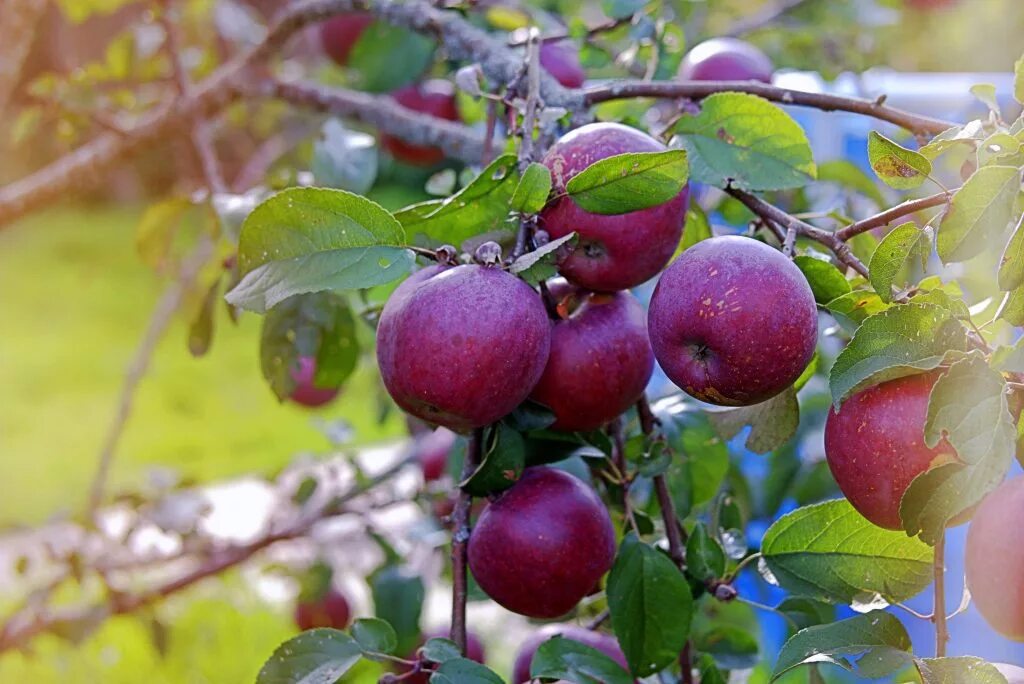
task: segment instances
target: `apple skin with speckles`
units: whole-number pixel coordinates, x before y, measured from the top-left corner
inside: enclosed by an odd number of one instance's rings
[[[575,46],[566,41],[546,41],[541,44],[539,52],[539,61],[542,68],[550,74],[558,83],[567,88],[581,88],[585,81],[586,75],[581,65],[578,52]]]
[[[1024,477],[1017,477],[1004,483],[984,499],[977,509],[969,528],[965,553],[967,582],[974,604],[985,619],[994,629],[1011,640],[1024,642],[1024,528],[1020,525],[1024,518]]]
[[[725,406],[740,406],[761,403],[791,386],[812,360],[817,338],[818,316],[813,293],[802,272],[780,252],[754,239],[736,236],[709,238],[689,248],[662,274],[649,305],[648,328],[654,354],[669,378],[687,393],[702,401]]]
[[[315,384],[316,366],[316,359],[312,357],[299,357],[297,368],[292,369],[291,374],[295,386],[288,398],[295,403],[308,408],[317,408],[329,403],[336,398],[340,391],[340,387],[320,387]]]
[[[926,373],[900,378],[867,388],[850,396],[837,411],[831,410],[827,418],[824,439],[828,465],[841,490],[856,510],[877,526],[895,530],[902,529],[900,506],[903,495],[915,477],[936,465],[956,460],[956,451],[943,439],[933,448],[926,446],[924,435],[930,392],[940,373]]]
[[[520,646],[514,659],[511,684],[525,684],[531,681],[530,672],[530,665],[537,650],[543,643],[556,636],[560,636],[598,650],[628,670],[628,664],[617,640],[613,635],[574,625],[546,625],[530,635]]]
[[[543,160],[552,175],[554,194],[559,197],[540,214],[540,226],[555,239],[576,231],[579,242],[559,260],[559,272],[571,282],[592,291],[611,292],[631,288],[652,278],[669,262],[683,233],[689,194],[688,184],[677,196],[662,204],[621,215],[599,215],[584,211],[571,197],[565,196],[565,188],[570,179],[597,161],[618,154],[665,151],[665,146],[641,131],[616,123],[596,123],[583,126],[566,134],[549,149]]]
[[[323,22],[319,26],[320,39],[323,50],[338,66],[346,66],[352,49],[365,30],[374,20],[373,16],[366,12],[350,12],[337,15]]]
[[[460,117],[457,105],[454,86],[450,82],[443,79],[432,79],[425,82],[408,85],[393,92],[391,96],[403,107],[437,118],[449,121],[458,121]],[[393,136],[381,135],[381,144],[392,156],[401,161],[415,166],[431,166],[444,160],[445,155],[442,149],[435,147],[413,145]]]
[[[329,589],[319,600],[299,602],[296,606],[294,616],[295,623],[301,631],[317,628],[345,629],[351,620],[351,608],[345,596],[335,589]]]
[[[598,429],[625,411],[640,398],[652,374],[654,359],[647,333],[646,314],[641,304],[628,292],[608,293],[591,293],[578,289],[560,279],[549,284],[549,291],[558,303],[560,318],[553,326],[549,359],[541,378],[530,398],[549,407],[557,418],[551,429],[567,431],[586,431]]]
[[[403,410],[426,421],[460,432],[487,425],[512,412],[531,392],[541,376],[549,354],[551,324],[539,295],[520,279],[500,269],[473,265],[463,265],[436,271],[404,283],[390,296],[381,314],[377,331],[377,358],[382,380],[391,397]]]
[[[678,71],[678,77],[685,81],[758,81],[771,84],[774,66],[769,58],[757,47],[745,41],[734,38],[722,37],[707,40],[694,46],[683,58]]]
[[[480,516],[470,535],[468,550],[469,567],[481,588],[495,601],[510,611],[533,618],[553,618],[565,615],[585,596],[611,567],[615,552],[615,533],[609,514],[597,494],[583,482],[566,472],[546,467],[527,468],[520,480],[491,503]]]

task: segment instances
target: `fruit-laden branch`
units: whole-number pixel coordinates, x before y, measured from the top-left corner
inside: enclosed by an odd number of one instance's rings
[[[918,199],[909,200],[878,214],[856,222],[835,232],[835,236],[844,242],[860,234],[874,229],[883,227],[894,221],[922,210],[947,204],[955,191],[944,192]]]
[[[727,91],[753,94],[781,104],[808,107],[826,111],[844,111],[867,116],[899,126],[917,135],[935,135],[957,125],[953,123],[885,106],[882,98],[872,100],[821,93],[813,93],[783,88],[756,82],[742,81],[694,81],[684,82],[622,81],[590,88],[585,91],[585,104],[591,105],[608,101],[641,97],[702,99],[714,94]]]
[[[45,11],[48,3],[44,0],[0,0],[0,15],[3,19],[0,23],[0,114],[4,110],[19,79],[24,61],[28,55],[35,32],[35,27]]]
[[[751,211],[766,221],[772,222],[788,230],[793,230],[798,234],[820,243],[834,253],[838,260],[861,275],[868,277],[868,271],[864,264],[854,255],[850,247],[838,237],[836,233],[818,228],[792,216],[775,206],[749,193],[733,188],[729,188],[725,191],[742,202]]]
[[[468,598],[468,582],[467,561],[468,543],[470,534],[469,521],[473,497],[461,487],[458,492],[452,515],[452,549],[451,553],[453,573],[453,594],[450,639],[456,644],[463,655],[467,653],[466,618],[466,606]],[[483,429],[475,429],[470,438],[460,480],[462,483],[471,476],[481,461],[483,446]]]
[[[304,514],[291,524],[270,532],[247,544],[233,545],[210,551],[194,569],[152,588],[134,593],[111,592],[108,599],[91,604],[31,613],[20,612],[10,617],[0,628],[0,652],[23,647],[36,637],[49,632],[57,633],[70,627],[81,626],[94,627],[110,617],[131,613],[151,605],[202,580],[219,574],[248,560],[261,551],[279,542],[303,537],[320,521],[348,512],[348,504],[376,487],[389,481],[409,465],[415,462],[414,457],[401,460],[364,483],[336,497],[318,509]]]
[[[471,163],[479,162],[484,157],[485,137],[467,126],[404,108],[388,95],[375,95],[339,88],[333,88],[307,82],[286,82],[270,79],[259,83],[252,91],[262,96],[280,99],[295,105],[369,124],[383,132],[415,145],[439,147],[450,157]]]

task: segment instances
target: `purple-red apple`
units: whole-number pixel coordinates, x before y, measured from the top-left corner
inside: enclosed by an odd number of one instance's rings
[[[511,412],[531,393],[542,373],[549,353],[551,324],[538,294],[520,279],[500,269],[473,265],[460,265],[421,279],[395,291],[382,310],[377,331],[377,359],[384,385],[397,404],[411,415],[456,431],[465,431],[490,424]]]
[[[549,407],[557,417],[552,429],[570,431],[587,431],[599,428],[624,412],[642,396],[653,369],[654,359],[647,333],[646,314],[639,302],[628,292],[607,293],[589,293],[573,287],[564,281],[549,284],[551,293],[559,303],[558,309],[561,317],[553,326],[550,353],[545,370],[531,396],[533,400]]]
[[[312,357],[298,357],[298,367],[292,369],[291,375],[295,385],[289,398],[297,404],[311,408],[319,407],[332,401],[340,392],[340,387],[320,387],[315,384],[316,366],[316,359]]]
[[[514,659],[511,684],[525,684],[531,681],[530,666],[534,655],[541,644],[556,636],[561,636],[598,650],[628,670],[627,662],[616,638],[612,635],[573,625],[546,625],[529,636],[520,646]]]
[[[933,448],[926,446],[924,432],[931,389],[938,378],[939,373],[926,373],[891,380],[855,393],[844,402],[838,411],[830,411],[826,423],[824,440],[828,465],[841,490],[856,510],[875,525],[894,530],[901,529],[900,505],[902,497],[914,478],[936,465],[957,459],[955,451],[944,439]]]
[[[346,65],[352,49],[364,31],[375,20],[371,14],[364,12],[350,12],[337,15],[323,22],[319,26],[321,44],[324,51],[334,62],[340,66]]]
[[[392,92],[392,96],[399,104],[408,109],[448,121],[458,121],[459,117],[454,88],[450,82],[442,79],[434,79],[409,85]],[[411,165],[429,166],[444,160],[444,152],[439,148],[413,145],[393,136],[381,135],[381,145],[397,159]]]
[[[485,663],[486,655],[483,643],[474,633],[467,631],[466,638],[466,658],[479,663]],[[419,646],[421,648],[430,638],[439,638],[448,639],[450,632],[446,629],[434,629],[423,634]],[[410,684],[428,684],[430,677],[430,672],[422,671],[407,677],[401,680]],[[405,656],[409,660],[414,660],[416,656],[415,652]]]
[[[977,509],[969,528],[965,554],[966,579],[973,601],[984,618],[995,630],[1014,641],[1024,641],[1024,528],[1021,524],[1024,519],[1024,477],[1017,477],[1004,483],[984,499]]]
[[[771,60],[757,47],[745,41],[733,38],[724,37],[710,39],[694,46],[682,60],[678,73],[679,79],[687,81],[760,81],[766,83],[771,83],[774,70]]]
[[[424,481],[429,482],[438,480],[446,474],[449,455],[457,437],[455,433],[445,428],[439,428],[419,439],[414,450],[423,474]]]
[[[548,206],[540,216],[541,227],[555,239],[576,231],[579,243],[559,261],[560,273],[570,281],[590,290],[608,292],[626,289],[641,284],[654,276],[668,263],[677,246],[684,227],[689,191],[688,185],[673,199],[656,206],[620,215],[600,215],[586,212],[565,192],[566,184],[575,176],[599,160],[618,154],[665,151],[665,146],[641,131],[616,123],[596,123],[583,126],[566,134],[549,149],[543,160],[552,175],[554,192],[559,198]]]
[[[468,553],[469,566],[478,584],[491,598],[510,611],[536,618],[552,618],[564,615],[589,593],[595,584],[611,567],[615,551],[615,533],[608,512],[595,492],[583,482],[563,471],[542,467],[526,469],[519,481],[496,498],[480,516],[470,535]]]
[[[351,611],[350,606],[345,596],[335,589],[329,589],[319,599],[299,602],[296,606],[294,614],[294,620],[299,629],[303,631],[315,628],[322,628],[345,629],[348,625],[351,618]]]
[[[709,238],[689,248],[663,273],[650,301],[648,327],[654,355],[670,379],[687,393],[709,403],[730,406],[751,405],[765,401],[791,386],[806,368],[814,353],[817,337],[817,312],[813,293],[802,272],[780,252],[757,240],[736,236]]]
[[[540,45],[539,60],[542,68],[550,74],[558,83],[567,88],[579,88],[584,84],[586,75],[581,65],[578,51],[573,44],[563,41],[545,41]]]

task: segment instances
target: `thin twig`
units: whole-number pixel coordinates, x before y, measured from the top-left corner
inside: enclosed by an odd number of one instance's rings
[[[454,641],[464,655],[467,651],[466,620],[466,606],[468,594],[467,559],[468,542],[470,534],[469,519],[473,496],[460,487],[452,515],[452,527],[453,531],[451,556],[453,568],[453,594],[450,639]],[[476,429],[471,436],[467,450],[460,481],[464,481],[471,476],[481,459],[483,447],[483,429]]]
[[[602,624],[608,620],[610,616],[610,610],[605,609],[584,626],[589,630],[597,630]]]
[[[763,7],[759,11],[745,16],[734,23],[719,35],[729,37],[739,37],[769,25],[806,2],[808,0],[779,0]]]
[[[945,532],[939,536],[934,548],[934,562],[933,566],[934,578],[934,599],[932,619],[935,625],[935,657],[940,658],[946,656],[946,647],[949,640],[947,625],[945,594]]]
[[[922,210],[946,204],[950,201],[952,194],[957,191],[953,189],[952,193],[943,192],[920,199],[909,200],[878,214],[856,222],[835,232],[835,236],[844,242],[862,233],[888,225],[894,221]]]
[[[0,24],[0,113],[3,112],[19,80],[24,62],[29,53],[36,30],[36,25],[43,16],[48,5],[47,0],[0,0],[0,16],[4,17]]]

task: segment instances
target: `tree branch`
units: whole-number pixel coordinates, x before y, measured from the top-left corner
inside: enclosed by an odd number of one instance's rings
[[[452,532],[453,596],[450,632],[450,639],[456,643],[462,653],[466,655],[466,606],[468,595],[467,554],[470,533],[469,520],[472,501],[472,495],[460,488],[458,492],[452,518]],[[483,445],[483,429],[475,429],[470,439],[460,481],[465,481],[474,471],[481,460]]]
[[[928,208],[947,204],[956,191],[954,190],[948,193],[944,192],[920,199],[909,200],[878,214],[849,225],[835,232],[835,236],[844,242],[862,233],[885,226],[898,219]]]
[[[745,16],[737,21],[719,35],[726,37],[738,37],[762,28],[771,24],[789,12],[804,4],[808,0],[779,0],[767,4],[758,11]]]
[[[934,548],[934,562],[933,566],[934,580],[934,601],[932,619],[935,625],[935,657],[940,658],[946,656],[946,647],[949,640],[947,625],[945,594],[945,533],[938,538]]]
[[[844,111],[864,115],[897,125],[917,135],[935,135],[955,125],[954,123],[928,117],[885,106],[878,101],[821,93],[812,93],[783,88],[761,83],[745,81],[704,81],[700,82],[638,81],[624,81],[598,86],[584,90],[584,101],[588,105],[615,100],[641,97],[702,99],[716,93],[729,91],[753,94],[781,104],[809,107],[825,111]]]
[[[0,0],[0,17],[4,17],[0,24],[0,114],[4,111],[21,75],[22,67],[31,47],[32,41],[36,34],[35,28],[45,11],[48,3],[44,0]]]

